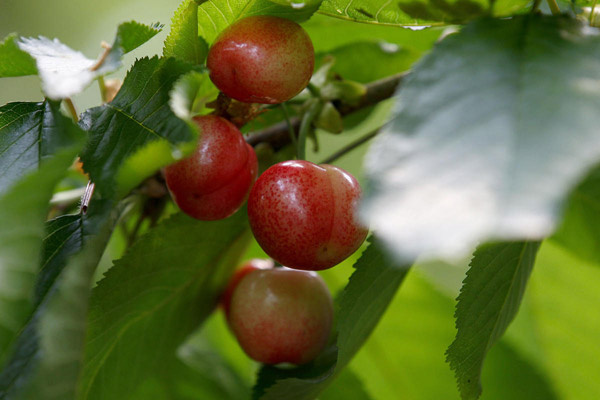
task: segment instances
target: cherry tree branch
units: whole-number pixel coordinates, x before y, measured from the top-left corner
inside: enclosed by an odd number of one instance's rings
[[[338,110],[342,116],[367,108],[392,97],[406,76],[406,72],[390,76],[380,80],[372,82],[366,85],[367,92],[357,104],[352,106],[346,105],[341,105],[337,106]],[[291,126],[297,137],[301,122],[301,118],[295,117],[290,119],[289,124],[285,121],[273,125],[263,130],[249,134],[245,139],[250,145],[255,146],[260,143],[269,143],[276,151],[280,149],[291,142],[289,131]]]

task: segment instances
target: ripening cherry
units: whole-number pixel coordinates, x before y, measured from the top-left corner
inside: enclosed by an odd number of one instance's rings
[[[183,212],[197,219],[204,220],[216,220],[225,218],[236,212],[246,200],[249,191],[256,178],[258,167],[257,159],[253,148],[247,144],[239,130],[231,123],[225,119],[217,116],[209,115],[193,118],[200,130],[200,135],[197,147],[191,156],[165,168],[165,176],[167,185],[175,202]]]
[[[251,103],[277,104],[291,99],[306,87],[312,75],[314,66],[314,49],[310,38],[301,26],[290,20],[272,16],[251,16],[237,21],[221,32],[209,50],[207,62],[211,80],[226,95],[239,101]]]
[[[330,292],[322,279],[315,272],[301,271],[284,268],[255,270],[248,273],[241,279],[233,292],[227,317],[229,325],[243,350],[254,360],[267,364],[291,363],[299,365],[309,362],[321,353],[327,343],[333,321],[333,304]]]
[[[256,182],[251,191],[248,201],[248,215],[251,228],[257,241],[265,252],[276,261],[291,268],[307,270],[322,270],[335,266],[356,251],[366,237],[368,230],[358,222],[356,210],[361,194],[360,186],[354,177],[340,168],[329,165],[319,165],[306,161],[296,161],[292,160],[276,164],[265,171]]]
[[[250,272],[261,269],[270,269],[274,267],[273,261],[269,259],[252,259],[244,264],[237,270],[235,271],[223,293],[220,302],[226,315],[228,315],[231,298],[233,292],[243,277],[244,277]]]

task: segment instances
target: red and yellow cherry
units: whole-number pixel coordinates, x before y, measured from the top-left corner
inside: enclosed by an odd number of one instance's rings
[[[235,289],[243,277],[244,277],[249,273],[256,270],[269,269],[274,267],[273,261],[269,259],[252,259],[244,264],[237,270],[235,271],[223,293],[220,302],[226,315],[228,315],[232,295]]]
[[[314,49],[310,38],[301,26],[290,20],[272,16],[251,16],[240,20],[227,27],[216,39],[209,51],[207,59],[207,66],[210,72],[210,78],[217,87],[228,96],[239,101],[251,103],[277,104],[291,99],[306,87],[312,75],[314,66]]]
[[[264,269],[248,272],[239,282],[232,294],[228,316],[228,323],[243,350],[254,360],[267,364],[290,363],[300,365],[311,361],[319,355],[327,343],[333,321],[333,305],[331,295],[323,280],[314,272],[293,270],[285,268]]]
[[[183,212],[197,219],[204,220],[216,220],[225,218],[236,212],[246,200],[249,191],[256,178],[258,167],[257,159],[253,148],[246,143],[238,128],[225,119],[217,116],[208,115],[194,118],[194,122],[198,125],[200,132],[198,144],[194,152],[191,156],[165,168],[165,177],[167,185],[175,202]]]
[[[292,160],[276,164],[265,171],[256,182],[251,191],[248,201],[248,215],[251,228],[256,240],[265,252],[276,261],[291,268],[307,270],[323,270],[336,265],[356,251],[366,237],[368,231],[357,219],[356,210],[361,194],[360,185],[352,175],[337,167],[329,165],[319,165],[306,161],[296,161]]]

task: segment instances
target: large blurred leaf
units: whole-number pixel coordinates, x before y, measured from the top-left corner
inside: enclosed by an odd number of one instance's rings
[[[91,202],[88,214],[65,215],[48,222],[46,226],[46,235],[44,239],[34,298],[34,308],[27,323],[22,329],[15,345],[15,349],[9,361],[0,374],[0,398],[12,398],[27,385],[30,376],[39,361],[39,321],[41,317],[47,310],[47,304],[57,290],[66,290],[57,284],[57,280],[70,257],[80,251],[100,230],[109,214],[111,203],[100,200]]]
[[[257,384],[254,389],[254,399],[313,399],[328,386],[350,361],[374,329],[406,275],[408,268],[401,266],[385,256],[378,241],[374,239],[355,265],[356,270],[341,295],[337,317],[337,355],[335,347],[331,348],[311,365],[289,370],[280,369],[275,367],[265,367],[261,370]]]
[[[239,212],[230,218],[216,222],[201,222],[180,214],[169,219],[138,240],[122,258],[116,262],[92,293],[86,349],[85,366],[83,371],[80,398],[89,399],[127,398],[146,377],[160,370],[164,362],[172,358],[177,348],[183,341],[213,310],[222,287],[233,268],[249,236],[245,213]]]
[[[199,34],[210,44],[222,30],[237,20],[245,17],[257,15],[271,15],[291,19],[298,22],[306,20],[319,8],[322,0],[309,0],[296,2],[284,0],[211,0],[202,2],[199,7],[198,19],[199,25]]]
[[[553,230],[559,217],[559,209],[572,187],[600,157],[600,90],[596,83],[600,78],[600,36],[597,31],[569,18],[529,15],[510,19],[478,21],[442,41],[416,68],[399,92],[394,120],[374,142],[369,154],[367,168],[371,178],[371,189],[364,202],[363,214],[398,257],[405,260],[420,254],[431,258],[462,256],[469,253],[476,243],[492,238],[512,240],[544,237]]]
[[[49,101],[41,103],[10,103],[0,107],[0,194],[4,193],[15,182],[28,173],[38,168],[43,161],[61,149],[72,145],[85,137],[85,133],[60,112],[60,104]]]
[[[596,168],[590,174],[572,193],[568,203],[562,223],[557,231],[551,238],[567,248],[575,254],[584,259],[600,265],[600,224],[598,223],[600,220],[600,168]]]
[[[18,35],[12,34],[5,38],[3,42],[0,43],[0,78],[5,77],[15,77],[20,76],[33,75],[37,73],[35,62],[31,56],[19,48],[16,41]]]
[[[81,156],[85,171],[89,173],[98,190],[107,195],[122,195],[159,168],[170,163],[195,147],[195,133],[188,125],[173,114],[169,106],[169,93],[174,82],[183,74],[189,71],[189,67],[173,59],[160,59],[156,57],[150,59],[144,58],[137,61],[125,79],[122,87],[113,101],[105,105],[88,110],[82,116],[82,124],[90,133],[90,139]],[[128,160],[135,163],[128,164]]]
[[[211,111],[205,107],[207,103],[216,99],[219,93],[219,91],[209,78],[207,72],[202,72],[192,71],[182,77],[174,84],[173,89],[170,94],[170,106],[173,112],[180,118],[189,121],[195,116],[201,114],[207,114]]]
[[[55,288],[44,306],[43,312],[39,319],[39,345],[42,356],[33,385],[28,389],[29,397],[38,400],[59,400],[76,398],[84,357],[84,347],[87,325],[88,306],[94,273],[108,242],[115,224],[118,219],[121,207],[112,210],[107,203],[93,203],[89,206],[100,208],[94,222],[90,221],[96,225],[91,232],[82,232],[86,242],[82,250],[71,259],[55,282]]]
[[[121,59],[122,55],[136,48],[157,34],[163,28],[158,24],[148,26],[133,21],[124,23],[119,26],[115,40],[108,53],[97,61],[87,58],[81,53],[70,48],[62,43],[57,39],[51,40],[41,36],[37,38],[21,38],[18,43],[19,48],[35,59],[38,73],[42,81],[42,89],[49,98],[58,100],[70,97],[80,92],[99,76],[115,71],[121,66]]]
[[[340,18],[378,24],[397,25],[407,26],[439,24],[446,23],[453,24],[465,22],[476,17],[488,15],[492,7],[494,15],[508,15],[525,8],[530,2],[522,0],[500,0],[493,2],[485,0],[457,0],[453,1],[441,0],[402,0],[396,3],[389,0],[324,0],[319,12],[328,15]]]
[[[163,54],[166,57],[174,57],[180,60],[190,62],[196,64],[200,64],[204,62],[208,51],[206,43],[198,35],[198,6],[194,0],[186,0],[180,5],[172,19],[170,35],[165,39]]]
[[[461,394],[463,399],[478,399],[481,393],[480,377],[486,354],[502,335],[517,313],[528,280],[533,267],[539,243],[516,242],[518,243],[502,243],[483,245],[475,252],[458,300],[456,311],[456,325],[458,332],[456,338],[447,351],[448,361],[455,372]]]
[[[44,222],[48,206],[54,187],[63,176],[78,150],[79,145],[75,145],[60,152],[54,157],[43,164],[39,170],[28,175],[21,180],[0,198],[0,364],[3,364],[14,341],[30,315],[33,304],[33,293],[44,232]]]

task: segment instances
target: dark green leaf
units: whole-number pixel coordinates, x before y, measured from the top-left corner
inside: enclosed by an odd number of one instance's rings
[[[27,385],[32,372],[39,362],[39,322],[40,318],[46,310],[46,305],[57,290],[65,290],[57,287],[57,280],[70,257],[80,251],[88,241],[98,233],[109,213],[111,204],[105,201],[99,200],[91,203],[89,211],[86,215],[79,214],[62,216],[46,223],[46,236],[43,243],[41,260],[35,289],[34,308],[27,323],[22,329],[14,347],[15,349],[9,361],[0,374],[0,400],[6,397],[12,398]]]
[[[89,327],[86,344],[86,354],[80,394],[82,399],[127,398],[148,375],[152,375],[161,369],[164,363],[172,358],[177,348],[183,341],[213,310],[223,285],[236,264],[237,260],[249,237],[245,212],[238,212],[232,217],[216,222],[201,222],[181,214],[172,217],[138,240],[122,258],[116,262],[92,293],[89,317]],[[127,364],[132,368],[120,368]]]
[[[164,44],[163,57],[172,57],[195,64],[202,64],[206,57],[208,50],[206,42],[198,36],[198,5],[192,0],[183,1],[172,19],[171,26],[171,31]]]
[[[399,91],[394,119],[374,141],[366,163],[371,185],[364,202],[363,214],[397,257],[409,259],[418,255],[431,258],[452,258],[467,255],[476,244],[493,238],[506,240],[535,239],[549,235],[559,220],[560,208],[575,181],[581,179],[600,158],[600,93],[594,85],[600,78],[600,36],[598,31],[570,18],[527,15],[508,19],[485,19],[465,27],[462,32],[447,37],[418,65]]]
[[[210,45],[218,34],[228,26],[237,20],[245,17],[257,15],[271,15],[291,19],[298,22],[307,20],[319,7],[322,0],[308,0],[296,3],[291,1],[283,0],[214,0],[200,3],[198,16],[199,28],[199,33]],[[301,7],[293,4],[303,5]]]
[[[12,184],[31,171],[37,169],[44,160],[53,156],[56,152],[81,140],[85,137],[85,133],[60,112],[60,104],[49,101],[41,103],[10,103],[0,107],[0,194],[5,193]]]
[[[349,399],[358,400],[368,400],[372,399],[359,377],[355,374],[351,368],[345,368],[336,379],[335,384],[328,387],[323,391],[319,397],[320,400],[345,400]]]
[[[539,243],[501,243],[480,246],[475,253],[459,296],[456,311],[456,326],[458,331],[456,338],[447,350],[447,359],[455,373],[460,391],[463,399],[477,399],[481,394],[480,378],[484,360],[491,347],[497,342],[517,313],[525,288],[533,267]]]
[[[399,265],[385,255],[378,240],[373,240],[355,265],[356,270],[340,297],[337,327],[337,353],[335,346],[330,348],[312,364],[294,369],[285,370],[274,367],[265,367],[261,370],[257,384],[254,389],[254,399],[315,399],[345,367],[370,335],[408,272],[408,268]]]
[[[90,139],[81,156],[85,169],[96,184],[96,189],[108,196],[125,194],[142,180],[153,173],[159,168],[170,163],[189,152],[195,147],[195,133],[186,123],[175,116],[169,106],[169,93],[175,81],[183,74],[189,71],[189,67],[173,59],[160,59],[155,57],[138,60],[126,77],[122,87],[113,101],[100,107],[92,108],[82,115],[82,124],[90,133]]]
[[[17,35],[12,33],[11,35],[7,36],[4,41],[0,43],[0,78],[5,77],[14,77],[30,75],[35,75],[37,72],[35,61],[29,54],[21,50],[16,43]]]
[[[528,6],[529,2],[521,0],[500,0],[492,2],[487,0],[402,0],[394,2],[387,0],[324,0],[319,12],[324,14],[341,18],[370,23],[406,26],[419,26],[436,24],[451,24],[462,23],[477,17],[489,15],[492,4],[495,16],[509,15]]]
[[[115,224],[122,208],[118,207],[111,210],[110,204],[101,201],[91,203],[90,207],[98,208],[96,216],[88,223],[96,225],[88,232],[83,232],[85,244],[81,251],[70,259],[59,276],[55,280],[54,289],[45,302],[43,311],[39,318],[39,348],[42,355],[33,383],[27,390],[30,399],[34,396],[36,400],[54,400],[75,399],[83,365],[85,340],[87,327],[88,306],[94,273],[108,242]]]
[[[0,343],[0,365],[4,363],[17,336],[31,314],[33,303],[33,293],[44,232],[44,222],[48,206],[54,187],[63,176],[78,150],[79,145],[75,145],[60,152],[42,165],[40,169],[24,177],[0,198]]]
[[[578,256],[595,264],[600,265],[600,224],[597,223],[600,221],[600,168],[596,168],[572,193],[567,205],[563,221],[559,228],[552,238]]]

